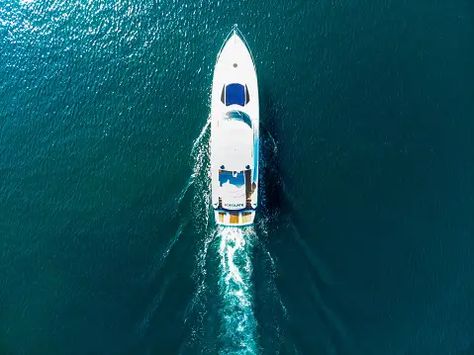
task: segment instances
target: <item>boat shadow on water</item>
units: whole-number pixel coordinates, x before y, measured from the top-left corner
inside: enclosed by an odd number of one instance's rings
[[[291,326],[295,326],[290,319],[305,319],[308,314],[312,314],[308,321],[317,326],[329,341],[329,348],[333,349],[337,348],[337,338],[348,333],[339,317],[332,309],[325,287],[330,282],[331,273],[308,241],[317,239],[317,223],[309,228],[303,224],[302,218],[298,216],[300,205],[292,193],[295,189],[287,183],[287,174],[291,173],[283,167],[284,157],[293,152],[284,151],[280,152],[280,148],[291,149],[287,144],[280,145],[280,141],[287,138],[283,129],[285,119],[292,118],[280,104],[267,95],[262,95],[261,107],[262,113],[260,132],[262,142],[260,156],[261,165],[260,172],[261,202],[258,222],[256,227],[259,238],[254,259],[255,266],[254,270],[256,309],[256,319],[264,319],[271,316],[277,320],[278,327],[259,323],[259,334],[266,334],[260,337],[260,347],[271,352],[281,352],[285,353],[304,352],[305,347],[311,348],[316,345],[306,340],[292,331]],[[291,291],[312,297],[316,305],[311,311],[307,304],[293,301]],[[299,331],[303,332],[305,328],[298,323]],[[315,310],[322,310],[319,315]]]
[[[260,208],[260,218],[264,220],[266,228],[275,227],[282,221],[290,217],[291,213],[291,203],[285,191],[284,179],[281,169],[281,163],[279,155],[279,140],[281,136],[281,127],[278,123],[279,113],[278,107],[269,95],[263,96],[261,111],[263,112],[260,130],[261,131],[260,172],[261,189],[260,193],[262,197]]]

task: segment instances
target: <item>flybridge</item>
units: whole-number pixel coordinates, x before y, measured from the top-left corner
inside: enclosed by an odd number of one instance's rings
[[[253,61],[247,46],[238,30],[233,30],[225,42],[218,56],[214,71],[211,102],[211,137],[210,144],[211,158],[210,167],[212,198],[212,205],[215,211],[215,220],[217,224],[231,226],[243,226],[253,224],[258,203],[258,181],[259,113],[258,86],[256,73]]]

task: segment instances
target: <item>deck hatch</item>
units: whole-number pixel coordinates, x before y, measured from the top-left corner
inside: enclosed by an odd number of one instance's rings
[[[241,84],[237,83],[232,83],[227,85],[223,88],[223,92],[225,91],[224,99],[226,107],[234,104],[238,105],[243,106],[248,102],[247,97],[247,91],[245,86]]]

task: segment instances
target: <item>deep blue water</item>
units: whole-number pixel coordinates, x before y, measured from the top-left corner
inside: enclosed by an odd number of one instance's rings
[[[110,1],[0,0],[0,354],[416,354],[474,354],[474,4],[471,0],[237,1]],[[216,229],[209,213],[209,98],[213,67],[219,48],[234,23],[238,23],[255,57],[261,92],[262,172],[262,203],[256,226],[242,230]]]

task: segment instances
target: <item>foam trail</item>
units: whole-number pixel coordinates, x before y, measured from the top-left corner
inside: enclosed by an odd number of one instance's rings
[[[227,227],[216,230],[220,239],[218,254],[219,252],[220,265],[218,286],[221,304],[220,313],[222,323],[220,338],[222,354],[257,354],[256,331],[256,320],[253,311],[253,299],[252,295],[253,289],[251,281],[252,267],[252,253],[254,241],[256,235],[253,228],[240,229]]]
[[[210,119],[208,119],[198,136],[193,142],[191,153],[192,174],[187,180],[185,185],[176,197],[176,214],[179,219],[179,224],[175,233],[169,241],[165,250],[157,256],[148,280],[149,283],[156,278],[162,267],[166,262],[169,255],[183,234],[190,221],[198,231],[206,231],[208,222],[210,193],[208,172],[209,168],[209,135]],[[205,259],[212,234],[203,240],[203,246],[198,254],[197,261],[197,268],[202,275],[198,275],[200,282],[196,297],[198,300],[205,287],[203,283],[206,274],[205,267]],[[167,280],[165,285],[161,287],[160,294],[155,296],[144,317],[138,328],[139,334],[144,334],[152,318],[157,311],[160,304],[167,285]],[[182,209],[191,209],[192,213],[188,216],[179,212]],[[191,206],[188,206],[187,196],[192,196]],[[195,274],[199,273],[195,270]]]
[[[210,151],[209,144],[210,132],[209,128],[211,122],[209,118],[208,120],[202,129],[199,135],[194,142],[192,147],[191,156],[193,164],[193,171],[191,177],[191,182],[194,186],[194,193],[192,205],[194,227],[195,225],[200,233],[206,233],[209,222],[209,214],[211,193],[210,188]]]
[[[215,230],[209,228],[210,196],[211,192],[210,187],[210,154],[209,145],[210,131],[209,129],[211,121],[209,118],[194,141],[191,152],[192,173],[189,179],[187,189],[191,189],[192,193],[192,200],[188,207],[191,211],[191,224],[198,237],[197,242],[199,246],[195,258],[196,263],[192,275],[197,287],[194,292],[185,314],[185,323],[191,318],[196,317],[195,323],[191,328],[191,332],[190,337],[180,353],[186,353],[186,348],[192,346],[202,335],[205,319],[207,314],[206,297],[206,293],[208,288],[207,281],[208,274],[207,267],[207,260],[210,249],[215,236]]]
[[[254,242],[256,235],[253,228],[240,229],[236,228],[215,228],[211,220],[210,207],[210,177],[209,173],[210,157],[209,145],[210,131],[210,120],[209,119],[194,142],[191,153],[192,165],[192,173],[183,194],[187,193],[190,188],[192,192],[191,210],[192,226],[196,233],[200,236],[195,269],[193,273],[193,277],[196,283],[196,289],[185,315],[186,321],[193,318],[196,323],[192,326],[189,340],[182,353],[188,348],[192,348],[195,342],[202,340],[204,347],[210,349],[209,352],[224,354],[258,354],[256,335],[256,322],[253,310],[253,288],[251,280],[252,268],[252,255]],[[204,329],[208,314],[208,310],[213,308],[207,303],[211,299],[216,299],[208,294],[217,291],[214,295],[218,297],[217,317],[220,321],[220,326],[218,334],[218,344],[209,344],[202,338],[207,333]],[[213,265],[212,271],[206,268]],[[217,278],[217,284],[215,284],[214,274]],[[212,310],[208,317],[213,317]]]
[[[205,169],[209,159],[208,144],[208,129],[210,125],[211,120],[208,120],[201,130],[201,131],[197,138],[193,141],[193,145],[191,149],[192,168],[193,172],[186,182],[185,186],[178,195],[177,200],[179,206],[190,188],[195,182],[196,179],[199,178],[199,174]]]

